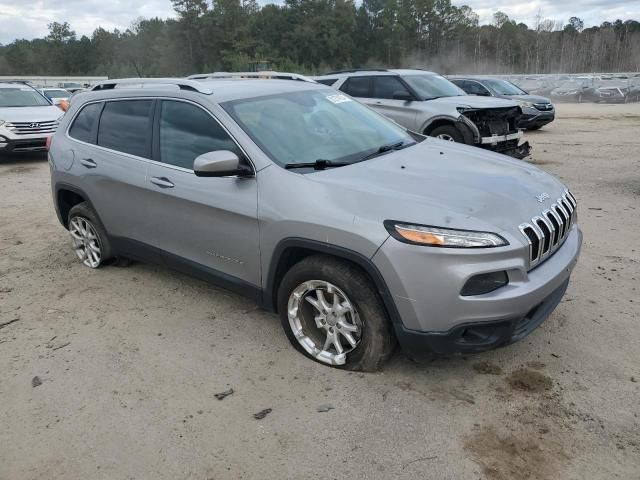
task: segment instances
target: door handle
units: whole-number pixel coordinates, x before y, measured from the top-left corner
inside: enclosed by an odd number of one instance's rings
[[[154,184],[162,188],[173,188],[175,185],[170,180],[165,177],[152,177],[150,181]]]
[[[85,158],[81,160],[80,163],[87,168],[96,168],[97,166],[96,162],[93,159],[89,158]]]

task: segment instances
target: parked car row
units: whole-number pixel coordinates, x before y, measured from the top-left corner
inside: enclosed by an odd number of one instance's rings
[[[580,103],[584,102],[607,103],[627,103],[640,101],[640,74],[628,75],[583,75],[509,76],[503,78],[510,81],[531,94],[547,96],[557,102],[569,102]]]
[[[577,225],[577,201],[562,182],[534,166],[496,153],[515,141],[520,107],[511,100],[470,96],[440,76],[418,71],[380,71],[372,72],[336,72],[321,79],[338,89],[304,78],[279,79],[273,75],[215,78],[205,73],[201,79],[130,79],[105,81],[74,98],[50,144],[51,187],[58,221],[68,230],[77,259],[90,269],[131,259],[163,264],[243,293],[277,314],[292,345],[306,356],[325,365],[367,371],[379,369],[398,343],[412,359],[488,350],[520,341],[545,321],[563,297],[581,248],[582,234]],[[449,142],[447,136],[469,135],[482,149]],[[429,120],[437,110],[444,124]]]

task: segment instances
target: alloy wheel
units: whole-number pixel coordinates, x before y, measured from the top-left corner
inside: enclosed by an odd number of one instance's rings
[[[83,217],[76,216],[70,221],[69,230],[72,240],[72,245],[77,256],[83,264],[91,268],[96,268],[100,265],[102,257],[100,245],[97,233],[90,221]]]
[[[441,134],[436,136],[436,138],[447,141],[454,142],[455,142],[454,138],[451,135],[447,134]]]
[[[288,301],[288,317],[290,326],[295,337],[307,353],[322,363],[333,365],[345,365],[347,354],[356,348],[362,337],[363,326],[357,311],[354,305],[343,291],[336,286],[328,282],[319,280],[311,280],[301,284],[293,290]]]

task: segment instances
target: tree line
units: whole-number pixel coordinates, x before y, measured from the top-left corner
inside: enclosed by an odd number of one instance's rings
[[[169,19],[136,19],[129,29],[108,31],[98,26],[91,36],[78,37],[68,23],[50,23],[47,37],[30,40],[18,40],[0,47],[0,73],[4,75],[106,75],[110,77],[137,76],[171,76],[214,71],[242,71],[259,66],[311,74],[334,69],[369,66],[416,67],[447,73],[568,73],[640,71],[640,21],[621,19],[585,29],[581,18],[573,17],[565,24],[537,17],[534,25],[518,23],[499,11],[490,25],[480,25],[478,15],[468,6],[453,6],[450,0],[363,0],[358,4],[351,0],[286,0],[281,4],[258,5],[257,0],[171,0],[177,16]]]

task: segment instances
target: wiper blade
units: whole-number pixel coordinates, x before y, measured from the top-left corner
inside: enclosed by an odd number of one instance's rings
[[[381,146],[378,150],[365,156],[357,161],[364,161],[375,157],[393,150],[399,150],[410,146],[415,144],[417,142],[410,142],[406,144],[402,141],[395,143]]]
[[[316,170],[323,170],[328,168],[339,167],[345,166],[351,164],[347,162],[335,162],[328,160],[323,159],[319,159],[314,162],[300,163],[289,163],[284,165],[284,169],[291,169],[312,168]]]

